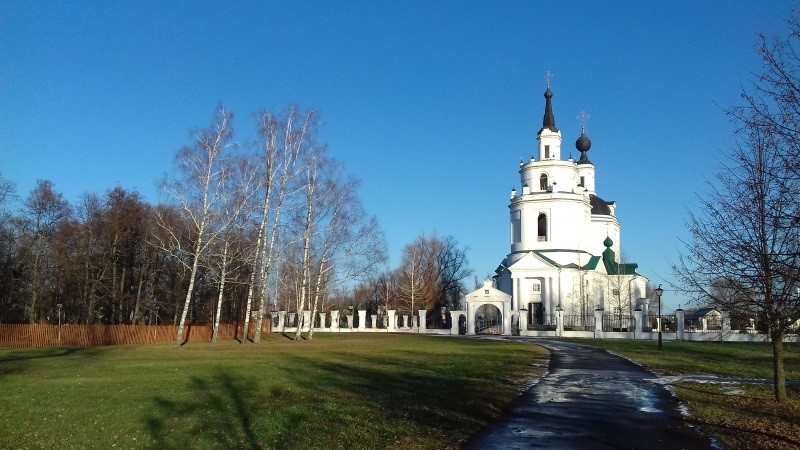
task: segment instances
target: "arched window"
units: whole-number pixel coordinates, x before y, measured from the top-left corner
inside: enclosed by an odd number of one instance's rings
[[[547,217],[544,213],[540,213],[538,217],[538,241],[547,241]]]
[[[543,173],[542,173],[540,177],[540,190],[544,191],[547,190],[548,184],[548,178],[547,174]]]

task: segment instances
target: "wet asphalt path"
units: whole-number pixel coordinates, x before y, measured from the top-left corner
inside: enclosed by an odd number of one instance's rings
[[[629,361],[601,350],[566,342],[536,339],[530,342],[544,346],[551,351],[549,373],[514,402],[508,412],[495,423],[468,441],[464,449],[525,449],[536,448],[559,449],[712,449],[710,440],[702,436],[682,419],[678,402],[663,385],[655,382],[656,376]]]

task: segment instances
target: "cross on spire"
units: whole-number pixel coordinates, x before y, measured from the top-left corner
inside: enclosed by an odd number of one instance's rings
[[[548,70],[544,76],[548,90],[550,88],[551,82],[553,76],[551,72]]]
[[[581,125],[581,130],[582,134],[585,133],[586,122],[587,123],[590,116],[585,110],[582,110],[578,116],[577,115],[577,119]]]

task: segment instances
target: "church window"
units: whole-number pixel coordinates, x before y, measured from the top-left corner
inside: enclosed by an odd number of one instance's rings
[[[547,217],[544,213],[540,213],[538,217],[538,232],[537,236],[539,241],[547,241]]]
[[[540,177],[540,190],[544,191],[547,190],[548,182],[548,178],[547,174],[543,173],[542,173]]]
[[[532,291],[535,292],[541,292],[541,285],[537,283],[532,285]]]
[[[585,187],[585,177],[583,176],[580,177],[580,182],[579,186],[584,187]]]
[[[545,145],[545,159],[549,159],[550,157],[550,147],[549,145]]]

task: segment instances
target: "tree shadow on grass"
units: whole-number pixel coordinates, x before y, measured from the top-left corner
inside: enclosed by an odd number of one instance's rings
[[[497,380],[471,378],[469,373],[455,373],[448,367],[439,367],[432,361],[412,362],[383,357],[359,356],[359,364],[354,364],[344,358],[340,361],[323,360],[295,355],[291,365],[294,382],[300,387],[315,391],[320,396],[334,395],[338,392],[348,392],[352,401],[374,405],[375,421],[412,422],[423,434],[445,436],[449,446],[458,443],[497,417],[506,405],[508,398],[504,400],[497,398],[491,384]],[[385,444],[391,446],[393,441],[387,434]],[[375,444],[380,444],[380,437],[376,436]],[[383,430],[389,434],[393,430]]]
[[[71,356],[80,358],[81,364],[84,358],[92,358],[100,356],[107,351],[102,347],[54,347],[52,348],[31,348],[20,350],[13,350],[0,357],[0,382],[6,376],[24,372],[29,367],[35,364],[35,360],[43,360],[49,358],[57,358]]]
[[[191,377],[188,383],[186,399],[173,399],[158,397],[153,398],[154,409],[145,421],[153,442],[153,448],[166,449],[211,447],[261,449],[263,445],[254,430],[253,417],[262,410],[254,394],[252,381],[240,378],[233,378],[228,372],[220,371],[208,380],[197,377]]]
[[[152,411],[143,419],[151,438],[151,448],[161,449],[208,448],[260,449],[265,448],[292,448],[294,433],[308,422],[308,416],[303,410],[293,407],[298,404],[297,394],[272,387],[258,378],[235,376],[224,370],[219,370],[210,378],[191,377],[184,389],[178,389],[181,393],[178,398],[154,397]]]

